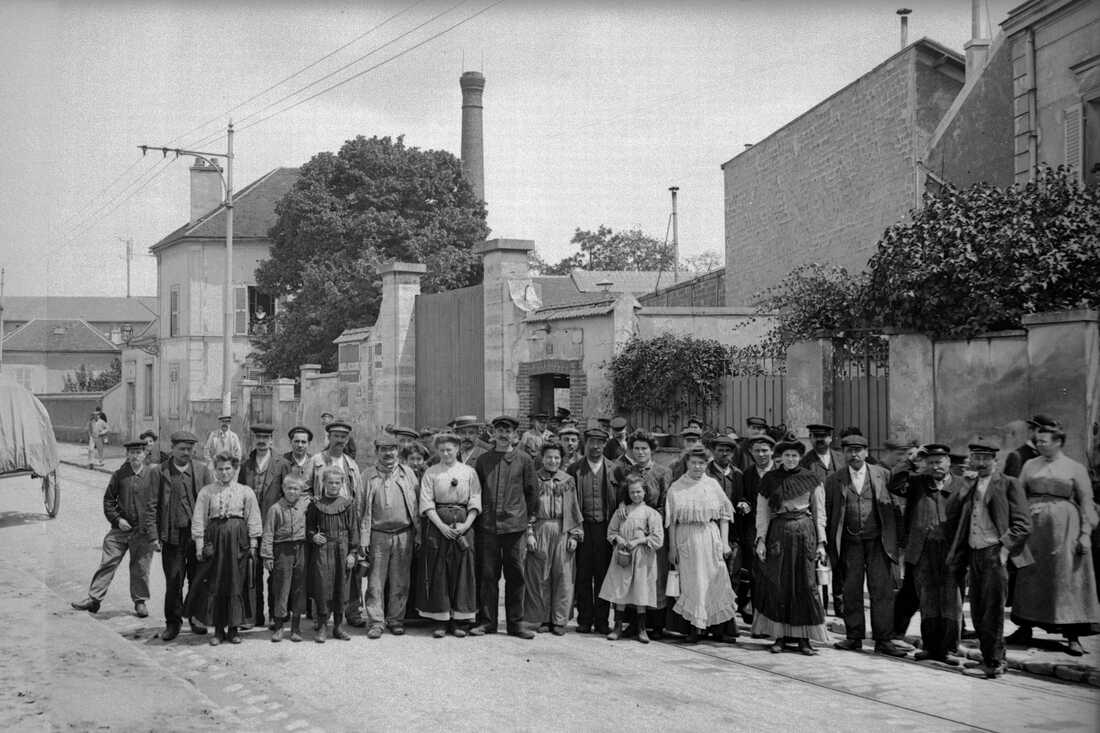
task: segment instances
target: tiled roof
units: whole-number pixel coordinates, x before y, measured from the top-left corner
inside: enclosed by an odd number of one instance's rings
[[[337,344],[361,341],[369,337],[372,327],[359,327],[357,328],[345,329],[332,343]]]
[[[92,322],[130,322],[135,324],[151,322],[157,315],[157,298],[153,296],[121,297],[47,297],[5,297],[3,303],[4,320],[8,322],[25,322],[34,319],[76,319]]]
[[[558,304],[577,297],[579,293],[571,276],[537,276],[532,279],[539,287],[541,301],[544,307]]]
[[[580,318],[596,315],[602,315],[612,311],[618,298],[618,294],[598,293],[592,294],[579,294],[569,301],[550,306],[545,306],[527,314],[525,321],[534,322]]]
[[[234,194],[234,238],[266,238],[276,219],[274,206],[293,187],[299,176],[299,168],[280,167],[273,170]],[[183,225],[153,245],[150,249],[156,251],[186,238],[220,239],[225,237],[225,205],[220,205],[195,222]]]
[[[657,271],[598,271],[575,269],[570,273],[578,292],[599,292],[603,289],[597,284],[602,281],[608,281],[612,283],[607,292],[615,292],[644,293],[654,290],[661,273]]]
[[[104,337],[84,320],[76,319],[33,319],[3,339],[3,350],[14,352],[120,352],[120,348]]]

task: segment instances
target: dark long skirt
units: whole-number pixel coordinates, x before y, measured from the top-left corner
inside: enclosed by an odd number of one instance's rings
[[[824,627],[824,610],[816,579],[816,550],[818,542],[814,520],[808,512],[791,512],[778,515],[771,520],[765,542],[766,552],[755,599],[753,631],[775,637],[807,638],[819,641],[827,641],[828,637]]]
[[[316,613],[315,623],[326,622],[332,612],[338,620],[342,616],[350,594],[350,585],[351,571],[347,569],[346,560],[349,550],[349,544],[346,538],[326,534],[328,541],[322,546],[311,543],[309,554],[307,587],[309,599],[313,602]]]
[[[209,519],[205,529],[204,543],[204,559],[200,562],[185,602],[185,617],[195,617],[206,625],[218,628],[240,626],[254,615],[248,588],[249,539],[247,525],[241,517]]]
[[[421,616],[438,621],[446,621],[452,619],[465,621],[474,619],[477,609],[477,588],[475,576],[474,533],[472,528],[463,535],[464,542],[447,540],[430,520],[425,519],[422,545],[419,553],[416,592],[416,607]],[[465,521],[467,513],[466,507],[451,505],[437,505],[436,510],[441,520],[449,525]]]

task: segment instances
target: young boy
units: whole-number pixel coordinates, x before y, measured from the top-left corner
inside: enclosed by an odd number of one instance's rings
[[[350,640],[348,633],[341,628],[343,614],[349,595],[350,570],[356,565],[359,545],[359,523],[354,501],[348,496],[340,496],[346,476],[338,467],[327,467],[322,474],[322,495],[309,504],[306,515],[306,537],[311,542],[308,575],[309,595],[315,605],[315,642],[324,644],[329,613],[333,616],[332,637],[341,640]]]
[[[301,642],[300,620],[305,607],[305,600],[303,590],[305,570],[305,538],[306,510],[309,504],[308,498],[304,496],[307,486],[306,481],[301,477],[287,476],[282,483],[282,499],[270,507],[264,519],[264,530],[261,546],[261,555],[266,570],[270,573],[274,628],[271,639],[274,643],[282,640],[284,633],[283,627],[289,611],[291,622],[291,642]]]

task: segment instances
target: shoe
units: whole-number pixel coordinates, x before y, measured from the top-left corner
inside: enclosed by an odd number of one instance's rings
[[[1031,628],[1025,627],[1021,627],[1004,638],[1004,643],[1012,645],[1026,645],[1031,643],[1033,638],[1033,633]]]
[[[565,632],[565,627],[561,625],[552,625],[550,631],[553,635],[558,636],[564,636]]]
[[[149,616],[148,612],[147,607],[144,601],[135,601],[134,612],[136,617],[141,618],[145,618]]]
[[[491,626],[487,624],[481,624],[470,627],[468,630],[468,636],[482,636],[488,634],[496,634],[497,630],[496,626]]]
[[[658,641],[664,638],[664,632],[662,628],[654,628],[648,632],[649,638],[654,641]]]
[[[578,624],[577,629],[577,633],[584,634],[591,633],[592,629],[591,625],[583,624]]]
[[[189,620],[189,626],[192,633],[199,635],[205,635],[207,632],[207,627],[202,622],[192,616]]]
[[[302,637],[300,633],[299,629],[292,629],[289,639],[292,643],[293,642],[297,643],[302,641]]]
[[[1066,649],[1066,653],[1072,656],[1079,657],[1084,655],[1085,653],[1079,641],[1076,640],[1067,642]]]
[[[445,637],[447,633],[447,630],[445,626],[439,626],[434,629],[432,634],[433,638],[440,639]]]
[[[698,631],[695,627],[691,627],[690,631],[688,633],[685,638],[685,643],[690,644],[697,644],[700,640],[700,635]]]
[[[383,631],[381,626],[371,626],[366,635],[368,639],[372,639],[372,640],[381,638]]]
[[[221,644],[222,639],[216,634],[209,639],[209,646],[217,646]]]
[[[904,657],[908,654],[907,650],[903,649],[891,641],[880,641],[875,643],[875,652],[878,653],[896,657]]]
[[[269,623],[267,627],[269,631],[275,631],[278,626],[277,622],[273,620]]]
[[[1007,664],[1003,661],[996,665],[985,669],[987,679],[994,679],[1003,676],[1007,670]]]
[[[180,632],[180,623],[168,623],[165,629],[160,636],[161,640],[167,642],[174,640]]]
[[[71,603],[71,607],[76,610],[87,611],[94,614],[98,612],[101,605],[100,601],[93,599],[89,597],[82,601]]]
[[[851,651],[862,651],[862,639],[845,639],[832,644],[835,649]]]
[[[315,626],[314,641],[317,643],[325,643],[326,639],[326,629],[324,625],[319,626]]]
[[[606,636],[608,634],[611,632],[611,628],[607,623],[602,625],[596,625],[594,628],[594,633]]]
[[[799,652],[806,656],[814,656],[818,654],[818,652],[807,639],[799,639],[797,647]]]
[[[395,624],[389,628],[390,633],[395,636],[401,636],[405,634],[405,629],[403,625],[399,624]]]
[[[460,624],[456,624],[453,628],[452,633],[456,638],[464,638],[468,635],[468,631],[464,626]]]
[[[964,628],[961,633],[960,638],[964,640],[970,640],[977,639],[978,637],[977,631],[972,629],[966,629]]]
[[[360,628],[366,627],[367,623],[366,619],[360,618],[354,618],[346,621],[347,624],[353,627]]]
[[[618,641],[622,636],[622,631],[620,625],[616,624],[614,628],[608,633],[606,635],[607,640],[614,641]]]
[[[964,669],[972,669],[981,667],[985,666],[983,662],[979,661],[966,661],[963,665]]]
[[[534,639],[536,634],[527,628],[521,626],[512,629],[507,632],[509,636],[527,640]]]
[[[232,644],[239,644],[242,642],[242,638],[237,627],[230,627],[227,633],[227,641]]]
[[[281,642],[283,638],[284,632],[283,628],[280,626],[274,629],[272,633],[271,641],[275,643]]]
[[[776,640],[775,642],[768,647],[769,652],[776,654],[783,652],[783,645],[780,640]]]
[[[648,644],[650,641],[649,635],[644,627],[640,627],[637,636],[638,641],[644,644]]]
[[[537,631],[539,633],[549,633],[551,629],[551,624],[543,623],[538,626]]]
[[[947,663],[947,659],[946,656],[942,656],[936,655],[927,650],[922,649],[915,652],[914,657],[914,661],[937,661]]]
[[[345,630],[340,626],[335,626],[334,624],[332,635],[334,639],[342,640],[346,641],[351,640],[351,637],[346,630]]]

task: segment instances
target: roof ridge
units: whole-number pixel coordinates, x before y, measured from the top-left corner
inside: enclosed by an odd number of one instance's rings
[[[6,341],[29,327],[33,322],[40,320],[44,320],[34,317],[29,320],[18,327],[10,333],[6,335],[1,334],[0,342]]]
[[[121,350],[119,346],[104,336],[87,322],[83,319],[73,319],[78,321],[86,328],[102,340],[113,348]]]

